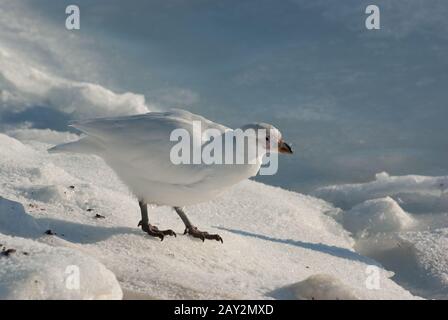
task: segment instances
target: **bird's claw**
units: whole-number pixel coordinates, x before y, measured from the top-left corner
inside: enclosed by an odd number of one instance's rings
[[[207,232],[201,231],[194,227],[189,228],[187,227],[184,232],[184,235],[187,234],[191,235],[192,237],[200,239],[204,242],[205,242],[205,239],[212,240],[221,241],[219,242],[223,243],[223,240],[221,236],[217,234],[210,234]]]
[[[163,233],[163,235],[167,235],[177,237],[177,235],[173,230],[169,229],[167,230],[165,230],[159,231]]]
[[[147,223],[143,223],[141,220],[138,225],[142,227],[142,230],[149,234],[151,236],[160,238],[161,242],[162,241],[164,240],[164,236],[167,235],[177,237],[176,233],[172,230],[168,229],[169,230],[159,230],[157,226],[153,226],[153,225]]]

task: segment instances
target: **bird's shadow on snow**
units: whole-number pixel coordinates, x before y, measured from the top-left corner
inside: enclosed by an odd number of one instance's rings
[[[12,236],[16,236],[26,238],[36,239],[44,235],[49,230],[56,235],[67,241],[83,244],[99,242],[105,240],[114,235],[121,234],[143,234],[138,228],[122,227],[112,227],[91,225],[73,222],[52,218],[36,218],[26,212],[25,208],[21,203],[4,198],[0,196],[0,233]]]
[[[371,265],[381,266],[379,263],[367,257],[361,255],[355,252],[348,249],[321,243],[313,243],[290,239],[283,239],[255,233],[247,231],[227,228],[218,226],[215,226],[216,228],[236,234],[244,236],[249,237],[260,239],[265,241],[269,241],[294,246],[319,252],[341,258],[364,263]]]

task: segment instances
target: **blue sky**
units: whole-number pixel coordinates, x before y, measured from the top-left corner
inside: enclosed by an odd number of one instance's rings
[[[256,121],[268,122],[277,126],[296,150],[295,156],[281,158],[280,171],[276,176],[259,178],[264,182],[304,191],[327,184],[370,180],[375,173],[444,175],[448,170],[447,114],[448,57],[448,3],[444,1],[395,1],[276,1],[272,0],[230,1],[159,1],[77,0],[81,10],[81,31],[64,31],[65,8],[71,1],[35,0],[17,2],[22,5],[10,9],[15,16],[25,15],[35,32],[32,37],[14,38],[14,29],[1,31],[0,40],[18,48],[33,48],[27,57],[59,76],[99,84],[117,92],[132,92],[144,95],[149,104],[157,108],[181,107],[233,127]],[[369,31],[364,28],[365,6],[376,3],[381,9],[381,30]],[[19,121],[21,117],[3,106],[3,121]],[[54,128],[60,130],[59,118],[55,117]],[[39,126],[52,126],[51,120],[42,125],[41,118]]]

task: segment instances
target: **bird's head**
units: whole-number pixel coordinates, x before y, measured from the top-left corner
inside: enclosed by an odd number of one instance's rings
[[[252,129],[255,132],[257,144],[259,147],[267,152],[274,152],[288,154],[292,154],[293,152],[291,146],[283,140],[281,132],[276,128],[272,125],[265,123],[257,123],[253,124],[249,124],[240,128],[244,131],[248,129]]]

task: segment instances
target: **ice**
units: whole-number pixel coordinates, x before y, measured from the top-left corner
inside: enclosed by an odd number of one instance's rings
[[[445,210],[448,211],[448,201],[446,201],[448,195],[445,191],[448,184],[448,176],[433,177],[416,175],[396,176],[391,176],[384,172],[376,175],[375,180],[370,182],[354,184],[336,185],[319,188],[313,194],[330,202],[343,209],[349,209],[355,205],[363,202],[367,200],[385,197],[389,196],[400,202],[400,205],[408,211],[413,211],[413,204],[421,205],[427,203],[426,212],[434,212],[432,207],[437,199],[442,199],[438,206],[443,205]]]

